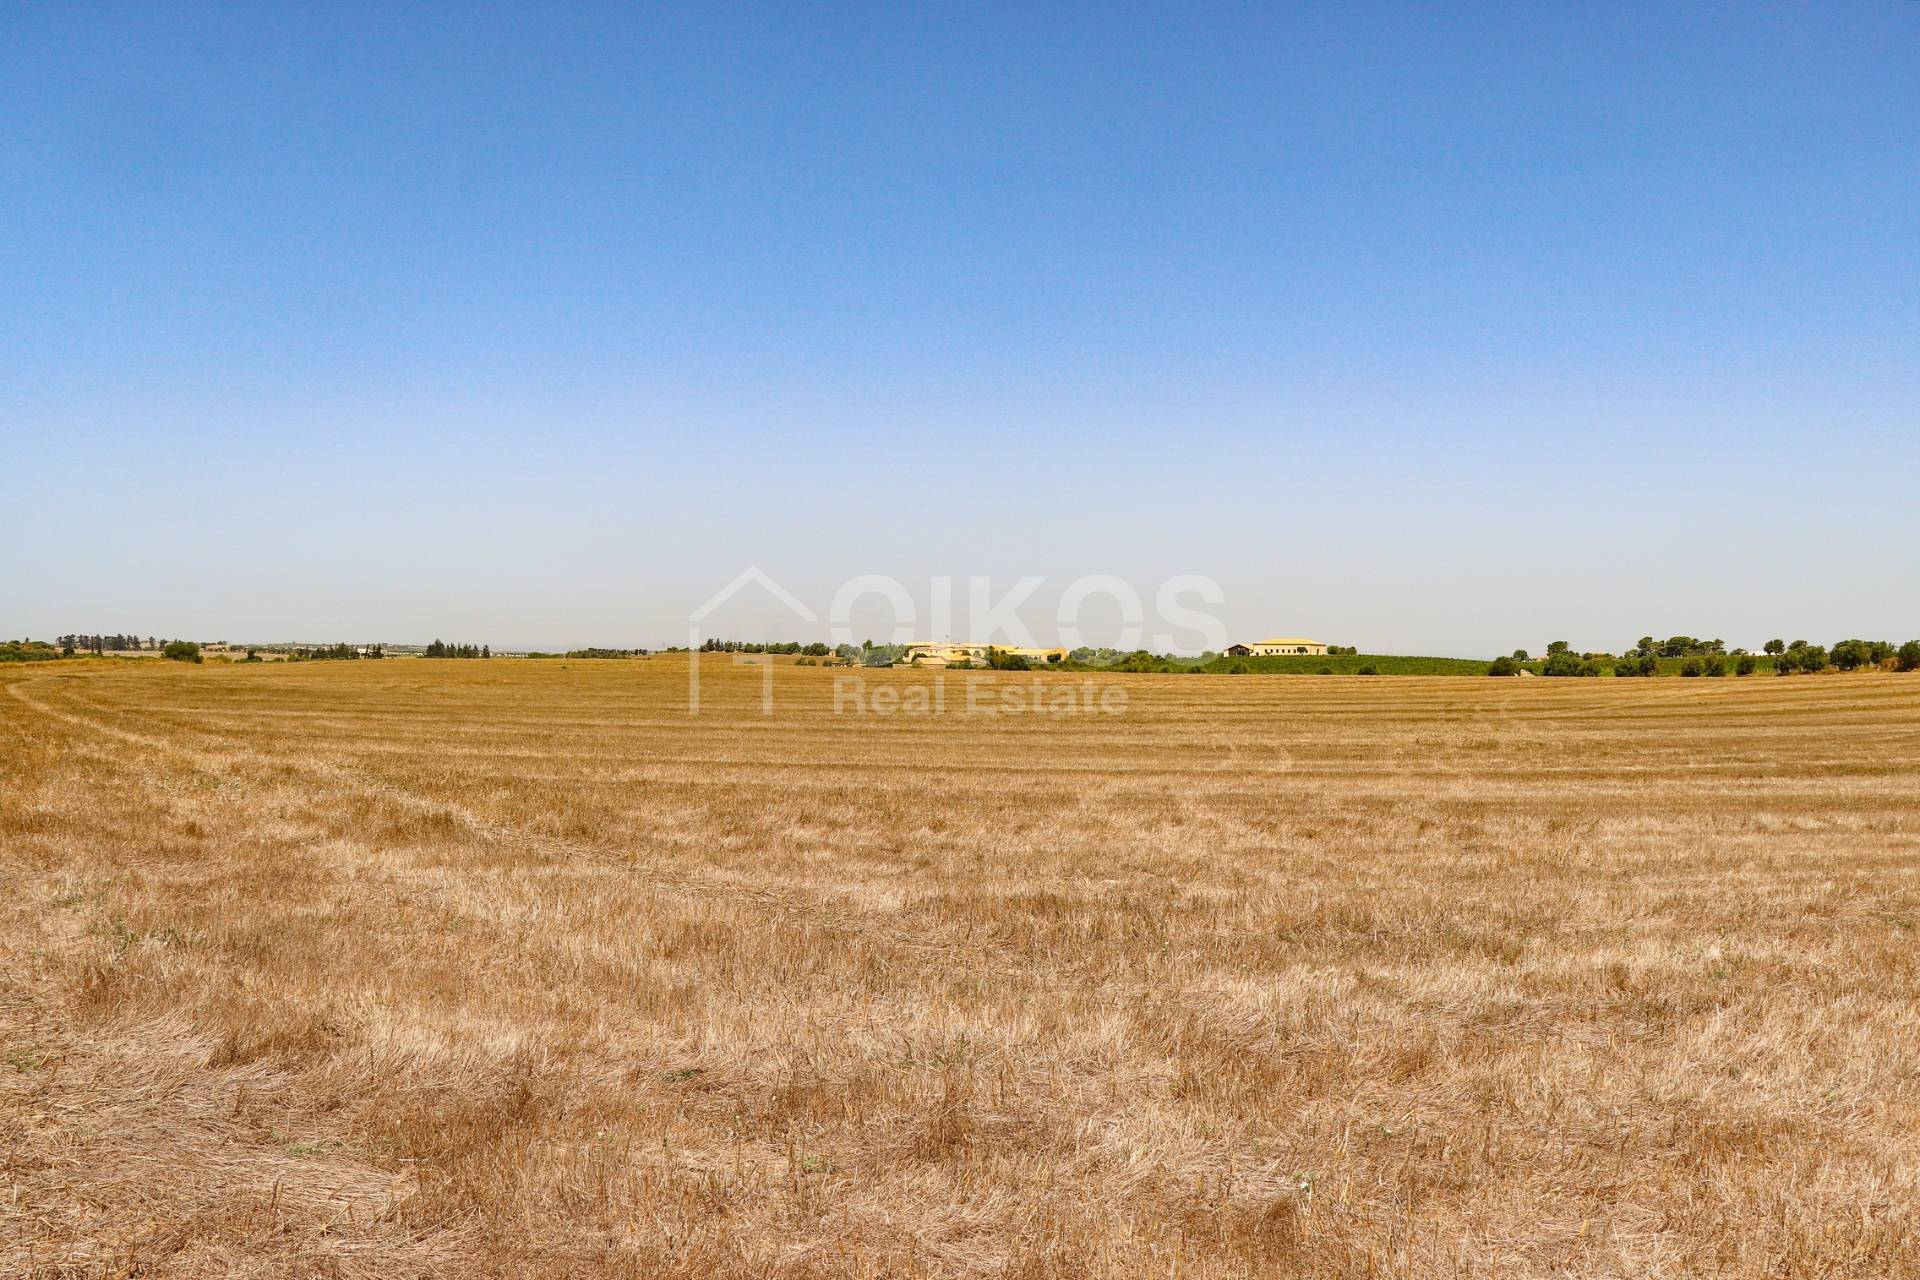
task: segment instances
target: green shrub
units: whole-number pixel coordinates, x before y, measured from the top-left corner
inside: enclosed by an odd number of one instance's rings
[[[1819,672],[1829,666],[1829,655],[1825,648],[1797,641],[1776,659],[1776,670],[1783,675],[1796,671]]]
[[[1841,670],[1848,671],[1867,665],[1871,658],[1871,647],[1869,643],[1858,639],[1846,639],[1834,644],[1831,654],[1832,665]]]
[[[1897,652],[1898,670],[1909,672],[1920,670],[1920,640],[1911,640],[1900,646]]]
[[[1735,670],[1736,676],[1745,677],[1754,674],[1758,666],[1758,660],[1753,654],[1743,654],[1736,661]]]
[[[0,662],[12,663],[54,660],[62,656],[63,652],[44,642],[24,641],[0,643]],[[70,647],[63,656],[72,656]]]
[[[1502,656],[1494,660],[1489,666],[1487,675],[1497,677],[1510,677],[1516,674],[1518,666],[1514,658]]]
[[[176,640],[168,643],[162,650],[162,657],[168,660],[198,664],[203,661],[199,644],[192,642]]]

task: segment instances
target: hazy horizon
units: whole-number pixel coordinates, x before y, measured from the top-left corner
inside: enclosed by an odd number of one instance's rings
[[[0,414],[8,441],[0,495],[12,548],[0,577],[0,634],[104,631],[262,642],[467,640],[515,649],[684,644],[689,613],[752,564],[822,614],[812,630],[755,601],[715,616],[713,630],[748,640],[822,639],[834,587],[861,573],[896,577],[925,610],[931,579],[1043,577],[1026,620],[1045,640],[1056,593],[1086,574],[1118,575],[1146,596],[1175,574],[1215,579],[1233,640],[1294,633],[1376,652],[1482,657],[1561,639],[1589,651],[1685,632],[1755,649],[1768,638],[1919,637],[1920,466],[1920,5],[1670,6],[1027,11],[1018,7],[479,10],[463,19],[340,5],[281,13],[201,7],[16,10],[0,55],[0,274]],[[1087,640],[1112,643],[1118,616],[1091,609]]]

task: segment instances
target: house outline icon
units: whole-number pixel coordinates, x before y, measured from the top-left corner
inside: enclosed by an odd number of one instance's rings
[[[688,647],[689,687],[688,714],[699,714],[701,623],[704,619],[749,585],[757,585],[804,622],[817,623],[817,614],[758,567],[751,565],[689,615],[689,640]],[[762,714],[771,714],[771,664],[766,664],[762,702]]]
[[[750,584],[756,584],[803,620],[811,623],[817,621],[817,615],[796,597],[756,566],[749,566],[726,586],[718,591],[689,616],[689,622],[696,625]]]

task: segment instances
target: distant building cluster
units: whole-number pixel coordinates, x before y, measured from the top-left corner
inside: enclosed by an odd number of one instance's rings
[[[964,665],[989,666],[989,649],[1010,657],[1019,657],[1034,665],[1055,664],[1066,660],[1069,652],[1063,648],[1049,648],[989,645],[982,643],[926,642],[907,645],[902,660],[905,665],[937,669]]]

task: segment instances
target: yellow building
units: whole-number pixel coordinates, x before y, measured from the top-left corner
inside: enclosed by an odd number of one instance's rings
[[[1281,637],[1230,646],[1225,652],[1230,656],[1325,655],[1328,651],[1328,645],[1310,639]]]

